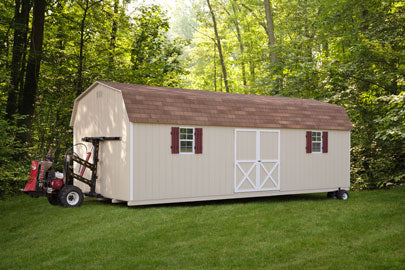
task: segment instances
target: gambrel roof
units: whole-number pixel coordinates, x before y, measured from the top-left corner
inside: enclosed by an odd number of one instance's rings
[[[72,117],[72,121],[76,110],[77,101],[95,86],[101,84],[121,92],[124,100],[129,120],[135,123],[143,123],[189,125],[218,126],[261,128],[284,128],[330,130],[352,130],[353,127],[344,108],[339,106],[310,99],[304,99],[268,96],[254,95],[171,88],[99,81],[95,83],[80,96],[76,99]]]

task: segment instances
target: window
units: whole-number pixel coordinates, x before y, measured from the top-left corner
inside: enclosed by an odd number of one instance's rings
[[[180,130],[180,134],[179,138],[180,142],[180,153],[193,153],[194,151],[194,128],[185,128],[181,127]]]
[[[183,127],[171,127],[171,154],[202,154],[203,152],[203,128]]]
[[[312,135],[312,153],[321,153],[322,145],[322,132],[314,132],[313,130]]]
[[[314,153],[328,153],[328,132],[326,131],[306,131],[306,152],[307,154]]]

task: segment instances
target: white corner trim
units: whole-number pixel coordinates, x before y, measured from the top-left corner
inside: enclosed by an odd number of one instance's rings
[[[130,166],[130,199],[131,201],[134,200],[134,127],[132,122],[129,122],[130,128],[130,160],[129,158]]]

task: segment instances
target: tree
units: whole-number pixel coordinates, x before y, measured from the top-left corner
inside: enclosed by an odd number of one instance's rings
[[[248,92],[256,94],[275,95],[305,98],[312,98],[345,106],[355,126],[352,136],[352,180],[355,188],[379,188],[405,182],[404,175],[404,165],[405,156],[402,145],[404,137],[404,112],[403,100],[405,73],[401,56],[405,51],[404,34],[405,16],[403,4],[396,1],[363,1],[345,0],[337,2],[332,0],[289,1],[285,0],[271,1],[267,0],[225,1],[218,0],[209,2],[214,7],[217,27],[221,41],[222,53],[228,67],[228,80],[234,92],[244,88],[244,77],[243,64],[250,66],[247,78]],[[190,67],[192,74],[192,86],[207,89],[215,88],[210,81],[215,70],[213,64],[211,35],[217,39],[208,18],[204,14],[205,10],[195,4],[199,23],[193,42]],[[215,5],[221,6],[215,10]]]
[[[268,43],[271,57],[271,61],[274,62],[276,61],[276,55],[273,51],[273,46],[275,45],[276,39],[275,41],[274,27],[274,23],[271,5],[270,0],[264,0],[264,4],[266,17],[266,31],[268,38]]]
[[[222,50],[221,42],[221,38],[219,37],[217,24],[215,14],[211,5],[210,0],[206,0],[207,4],[209,8],[213,24],[213,28],[214,30],[217,48],[218,48],[219,58],[221,66],[224,84],[225,86],[226,92],[229,92],[229,90],[227,72],[223,55]]]
[[[118,0],[114,0],[113,3],[113,14],[111,31],[110,44],[110,61],[109,66],[110,64],[110,69],[114,69],[114,60],[115,52],[117,37],[118,20],[119,6],[119,2]]]
[[[238,14],[239,12],[234,1],[232,1],[231,4],[232,9],[233,13],[232,15],[225,9],[233,22],[235,26],[237,39],[239,45],[241,62],[240,63],[242,71],[242,75],[243,85],[246,89],[247,84],[246,73],[244,57],[245,50],[241,32],[242,32],[241,27],[239,23]]]
[[[8,119],[12,119],[12,115],[16,113],[18,108],[17,99],[18,97],[20,86],[22,86],[23,81],[22,80],[24,68],[23,61],[25,57],[27,40],[28,27],[29,19],[29,15],[32,5],[31,0],[15,0],[14,15],[14,23],[13,27],[14,31],[13,44],[11,66],[10,85],[8,93],[7,103],[6,110],[6,116]]]
[[[100,0],[95,1],[93,2],[89,2],[92,0],[84,0],[84,3],[80,2],[81,1],[77,2],[83,13],[80,22],[80,31],[79,52],[78,63],[77,72],[76,91],[76,95],[79,96],[83,90],[83,66],[84,54],[85,40],[86,22],[88,14],[91,8],[100,3],[102,1]]]
[[[38,81],[39,77],[40,67],[42,56],[42,47],[44,35],[45,12],[46,2],[45,0],[34,0],[33,5],[33,17],[31,38],[30,45],[30,49],[27,63],[24,87],[20,97],[21,101],[19,105],[19,113],[23,115],[28,115],[26,123],[29,128],[31,122],[29,118],[33,115],[38,85]]]
[[[186,43],[182,40],[178,38],[172,41],[167,37],[167,32],[169,28],[168,20],[159,6],[155,5],[145,6],[139,8],[139,14],[134,17],[134,26],[132,30],[132,35],[133,39],[131,51],[132,77],[130,81],[134,83],[153,85],[157,85],[176,86],[180,84],[179,76],[185,73],[183,66],[181,65],[179,57],[181,56],[183,47]]]

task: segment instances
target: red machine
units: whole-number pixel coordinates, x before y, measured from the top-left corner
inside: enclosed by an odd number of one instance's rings
[[[86,137],[81,140],[87,142],[91,142],[93,146],[93,152],[88,152],[85,160],[81,158],[72,150],[72,154],[70,155],[65,154],[63,173],[56,171],[50,171],[53,161],[50,150],[43,161],[32,161],[30,178],[22,191],[27,194],[33,197],[46,196],[50,204],[55,205],[61,205],[67,207],[76,207],[81,205],[84,197],[81,189],[73,185],[73,180],[75,179],[84,183],[90,186],[90,192],[84,194],[84,195],[94,197],[102,197],[102,195],[95,192],[96,188],[98,157],[99,146],[100,142],[108,140],[120,140],[120,137]],[[77,175],[73,170],[73,162],[79,163],[82,166]],[[86,169],[90,169],[92,173],[91,179],[88,179],[83,176]],[[93,163],[88,162],[92,154],[93,156]]]

